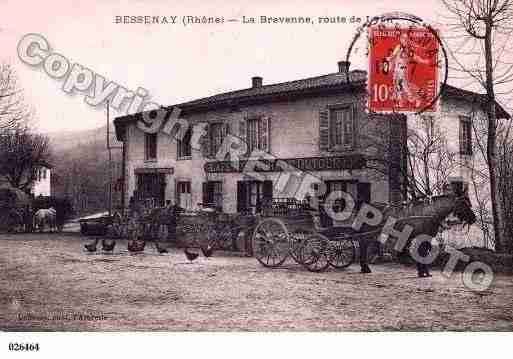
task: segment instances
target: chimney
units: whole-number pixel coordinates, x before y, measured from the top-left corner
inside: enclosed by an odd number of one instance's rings
[[[338,72],[340,73],[344,73],[348,70],[350,66],[350,62],[348,61],[339,61],[338,64]]]
[[[262,87],[263,79],[263,78],[258,76],[254,76],[253,78],[252,76],[252,88],[255,88]]]

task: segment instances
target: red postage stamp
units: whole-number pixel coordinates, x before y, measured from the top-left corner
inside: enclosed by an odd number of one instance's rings
[[[368,110],[376,113],[436,111],[437,102],[439,74],[438,67],[438,56],[439,42],[435,35],[427,28],[417,27],[406,27],[374,26],[369,29],[370,53],[369,51]]]

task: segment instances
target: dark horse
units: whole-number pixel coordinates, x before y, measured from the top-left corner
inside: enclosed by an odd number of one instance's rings
[[[377,236],[368,237],[359,241],[360,247],[360,264],[362,273],[370,273],[371,271],[367,262],[367,250],[370,243],[377,240],[385,225],[390,218],[396,219],[393,229],[398,231],[402,231],[406,225],[411,226],[412,231],[402,251],[403,253],[408,250],[412,240],[418,236],[422,235],[426,235],[430,237],[435,237],[443,220],[452,213],[460,220],[464,223],[471,225],[476,221],[476,217],[472,210],[470,200],[466,192],[456,194],[449,194],[434,197],[428,200],[412,202],[404,206],[388,206],[380,209],[384,219],[378,224],[374,226],[365,225],[354,233],[357,234],[375,231]],[[421,257],[425,257],[431,249],[431,244],[427,241],[423,241],[418,248],[418,253]],[[419,277],[425,277],[430,276],[427,265],[417,261],[417,268]]]

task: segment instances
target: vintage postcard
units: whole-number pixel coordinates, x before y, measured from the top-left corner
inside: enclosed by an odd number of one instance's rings
[[[307,357],[340,353],[340,342],[354,349],[344,355],[380,355],[387,346],[404,348],[405,332],[421,332],[407,341],[416,352],[430,335],[445,343],[450,332],[501,332],[509,336],[513,329],[513,152],[511,39],[513,3],[506,0],[344,1],[151,1],[0,1],[0,345],[9,358],[28,351],[38,355],[59,355],[56,346],[67,345],[66,356],[79,351],[91,355],[142,355],[167,353],[162,343],[181,348],[174,355],[203,356],[222,347],[226,355],[267,356],[266,351]],[[476,336],[469,343],[447,344],[474,357]],[[248,334],[234,340],[239,332],[266,333],[269,348]],[[96,345],[83,345],[74,332],[94,332],[85,337]],[[394,345],[378,333],[396,332]]]

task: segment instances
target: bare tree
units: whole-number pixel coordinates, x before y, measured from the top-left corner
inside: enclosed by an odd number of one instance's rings
[[[453,48],[452,57],[457,65],[457,69],[478,84],[486,91],[487,100],[483,107],[488,120],[487,132],[486,155],[489,175],[490,191],[495,238],[495,247],[497,251],[504,251],[508,245],[505,233],[504,210],[500,196],[500,185],[498,178],[499,157],[497,151],[497,96],[513,79],[513,64],[506,61],[508,44],[511,43],[513,4],[510,0],[442,0],[451,17],[452,24],[448,30],[448,40],[453,42],[460,41]]]
[[[54,156],[55,157],[52,178],[52,192],[56,195],[69,198],[73,201],[75,209],[82,215],[89,214],[105,210],[105,204],[108,203],[109,175],[109,164],[107,155],[105,151],[105,142],[101,140],[97,141],[92,141],[77,145],[64,151],[56,152]],[[114,178],[119,178],[122,174],[120,153],[113,153],[113,159],[116,164],[114,170]],[[121,203],[121,193],[115,191],[113,201],[115,207]]]
[[[408,129],[407,160],[407,175],[415,190],[421,195],[429,196],[443,193],[447,187],[449,177],[453,171],[457,163],[457,153],[448,147],[447,140],[438,120],[433,116],[426,115],[415,118],[418,125],[417,127]]]
[[[416,199],[443,193],[448,184],[448,179],[457,164],[457,153],[451,150],[447,144],[447,140],[438,120],[433,116],[425,115],[411,118],[413,126],[406,126],[405,119],[392,119],[386,116],[374,116],[372,120],[363,124],[359,129],[362,139],[361,144],[367,155],[368,167],[382,176],[389,176],[394,162],[399,162],[396,172],[393,176],[399,179],[402,190],[409,199]],[[392,121],[404,121],[394,137],[391,128]],[[399,145],[395,149],[394,143]]]
[[[500,182],[499,182],[502,206],[504,211],[504,216],[506,225],[505,228],[505,234],[507,238],[513,238],[513,165],[512,161],[513,157],[513,140],[510,135],[509,126],[508,129],[504,135],[503,144],[500,148],[499,157],[499,165],[498,169]],[[509,240],[506,244],[504,250],[509,253],[513,253],[513,241]]]
[[[4,177],[12,187],[20,189],[28,193],[32,185],[36,179],[37,170],[42,166],[48,165],[51,156],[49,142],[48,138],[40,134],[32,133],[27,126],[19,126],[5,131],[0,137],[0,152],[2,155],[0,158],[0,175]]]
[[[18,77],[13,67],[9,64],[0,64],[0,131],[11,129],[22,123],[27,123],[32,118],[33,110],[25,101],[23,96],[23,92],[20,85]]]

